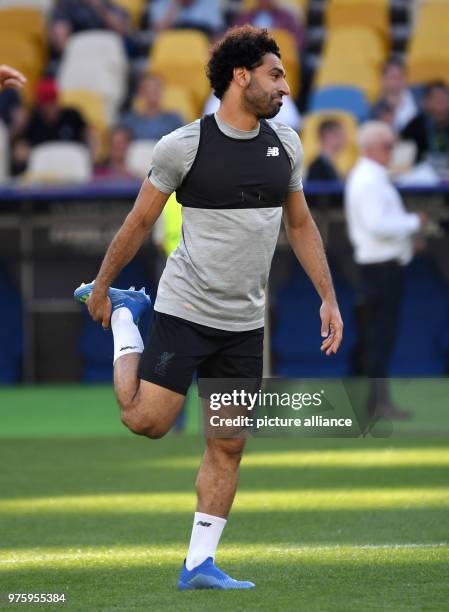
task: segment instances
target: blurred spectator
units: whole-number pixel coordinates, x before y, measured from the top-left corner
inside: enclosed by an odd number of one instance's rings
[[[402,139],[414,141],[417,146],[417,161],[423,160],[426,156],[436,161],[439,157],[443,162],[448,160],[449,152],[449,88],[445,83],[436,81],[430,84],[426,87],[423,104],[423,111],[416,116],[405,128],[401,133]]]
[[[320,152],[316,158],[310,165],[307,175],[307,181],[338,181],[341,179],[335,165],[336,157],[344,148],[346,144],[346,135],[342,124],[336,120],[326,120],[321,123],[319,127]]]
[[[385,121],[390,124],[397,134],[418,114],[418,108],[411,92],[406,85],[405,69],[402,62],[396,58],[391,58],[384,66],[382,76],[382,92],[380,98],[372,109],[372,118]],[[391,119],[388,117],[392,115]]]
[[[157,32],[171,28],[186,28],[197,29],[210,36],[221,32],[224,27],[224,20],[220,0],[151,0],[149,9],[150,13],[150,21],[152,29]]]
[[[162,78],[155,74],[146,74],[141,77],[138,86],[136,104],[138,108],[127,113],[123,117],[121,121],[122,125],[129,129],[134,139],[145,139],[158,140],[165,135],[182,126],[184,122],[181,116],[176,113],[161,110],[161,104],[164,84]]]
[[[428,223],[425,214],[414,214],[406,212],[398,192],[390,181],[387,170],[395,143],[394,132],[387,124],[371,121],[362,126],[360,136],[361,157],[349,175],[345,189],[345,209],[350,239],[354,249],[354,256],[359,272],[358,316],[359,326],[359,347],[363,363],[363,373],[372,380],[369,410],[372,415],[402,419],[411,416],[408,411],[398,409],[391,401],[387,379],[390,359],[394,349],[399,327],[405,267],[411,260],[413,255],[412,236]]]
[[[296,131],[300,130],[302,126],[302,118],[291,96],[284,96],[282,100],[283,102],[279,112],[272,120],[282,123],[290,127]],[[211,93],[205,104],[203,112],[204,115],[217,112],[219,107],[220,102],[213,93]]]
[[[38,84],[36,92],[36,105],[22,128],[16,136],[13,144],[12,163],[12,173],[17,174],[25,170],[32,147],[48,141],[66,141],[86,143],[88,137],[86,124],[78,111],[74,109],[59,107],[58,94],[56,83],[52,78],[44,78]]]
[[[108,145],[108,149],[109,153],[107,161],[103,164],[99,165],[95,168],[95,178],[116,180],[134,178],[132,173],[128,169],[126,165],[126,159],[127,153],[131,139],[131,134],[127,128],[120,125],[112,128],[109,134]]]
[[[393,107],[386,98],[381,98],[372,106],[371,111],[371,118],[374,120],[381,121],[388,124],[390,127],[396,131],[394,127],[394,119],[395,111]]]
[[[256,27],[271,29],[283,29],[288,31],[294,36],[299,50],[302,48],[304,41],[304,29],[300,20],[289,10],[279,6],[277,0],[258,0],[256,8],[250,11],[242,13],[235,21],[234,24],[240,26],[246,24],[250,24]]]
[[[129,32],[129,16],[126,10],[109,0],[59,0],[54,9],[51,20],[50,29],[50,41],[55,51],[59,54],[63,52],[69,36],[73,33],[89,30],[107,29],[124,36]]]
[[[5,125],[9,126],[13,121],[14,114],[17,109],[21,106],[21,99],[19,94],[13,89],[8,89],[4,91],[0,91],[0,119]]]

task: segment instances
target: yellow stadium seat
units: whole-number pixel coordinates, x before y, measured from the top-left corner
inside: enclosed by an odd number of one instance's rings
[[[184,88],[175,85],[167,84],[163,90],[161,105],[163,110],[175,112],[179,113],[184,119],[186,123],[194,121],[198,116],[190,92]]]
[[[47,48],[46,26],[44,16],[40,10],[35,8],[20,7],[16,8],[7,7],[5,8],[0,8],[0,39],[5,35],[14,35],[20,38],[25,38],[37,46],[39,51],[45,53]]]
[[[300,80],[300,61],[296,42],[292,34],[286,30],[280,29],[274,29],[270,32],[278,45],[280,50],[283,64],[287,74],[287,79],[291,92],[292,97],[294,98],[298,95]]]
[[[432,33],[424,33],[420,30],[410,40],[407,57],[409,63],[416,60],[438,59],[449,56],[449,32],[448,28],[444,28],[438,29],[436,27]]]
[[[154,43],[149,59],[148,70],[161,75],[167,84],[180,86],[190,91],[198,114],[209,92],[209,85],[205,70],[209,57],[209,43],[206,35],[192,30],[169,30],[159,34]]]
[[[441,27],[445,27],[447,32],[447,25],[449,21],[449,4],[445,1],[437,1],[427,0],[419,5],[416,16],[415,29],[422,29],[430,32],[435,29],[439,29]]]
[[[365,0],[361,3],[360,0],[331,0],[327,5],[325,16],[326,25],[328,29],[340,27],[367,27],[378,31],[385,38],[389,38],[389,7],[388,0]]]
[[[306,169],[319,153],[320,146],[318,129],[323,121],[332,119],[338,121],[342,124],[346,134],[347,142],[345,148],[339,155],[336,162],[337,167],[340,173],[344,176],[348,173],[356,161],[358,156],[357,141],[357,121],[351,114],[341,111],[319,111],[321,112],[310,113],[305,116],[303,129],[301,133],[301,137],[304,150],[304,164]]]
[[[417,13],[414,30],[409,42],[407,57],[408,74],[411,82],[415,84],[437,79],[448,81],[449,51],[449,36],[448,32],[449,16],[449,4],[445,2],[439,2],[428,0],[424,3],[420,4]]]
[[[443,80],[449,87],[449,57],[438,60],[429,59],[431,60],[417,60],[408,64],[407,71],[408,80],[411,85],[417,85],[436,80]]]
[[[59,97],[61,106],[74,108],[79,111],[88,125],[93,131],[92,135],[94,143],[94,155],[95,161],[99,162],[107,158],[108,136],[108,122],[107,111],[104,99],[97,93],[92,91],[79,89],[81,90],[69,90],[61,91]]]
[[[16,36],[13,34],[2,34],[0,37],[0,53],[1,63],[9,65],[24,73],[27,78],[27,82],[23,90],[24,99],[27,104],[31,104],[34,98],[34,91],[36,83],[42,72],[44,65],[44,58],[38,51],[35,45],[32,41]]]
[[[368,28],[352,28],[343,27],[332,29],[328,34],[325,44],[322,57],[325,62],[327,58],[340,57],[342,62],[346,62],[347,58],[358,57],[366,59],[369,63],[379,66],[385,61],[387,53],[384,42],[380,36],[375,30]]]
[[[425,27],[421,27],[421,23],[413,32],[409,39],[409,48],[416,45],[420,47],[430,45],[431,49],[437,43],[444,42],[445,37],[447,40],[448,32],[447,26],[444,22],[443,24],[434,24],[431,30],[429,30]]]
[[[87,90],[65,90],[60,93],[60,102],[62,106],[75,108],[82,114],[88,124],[101,131],[106,130],[108,126],[106,107],[104,99],[97,93]]]
[[[113,0],[114,4],[119,6],[127,11],[130,17],[131,22],[134,27],[138,27],[144,11],[146,7],[145,0]]]
[[[29,77],[35,75],[43,65],[42,57],[37,54],[34,45],[29,41],[25,39],[16,37],[13,35],[2,35],[0,38],[0,55],[2,63],[13,66],[19,70],[25,70],[25,76]]]
[[[318,89],[326,86],[343,85],[355,86],[361,89],[365,94],[370,102],[374,102],[379,96],[381,87],[380,80],[380,72],[376,66],[374,66],[362,58],[349,58],[343,63],[339,57],[330,57],[325,57],[325,60],[317,72],[314,81],[314,88]]]

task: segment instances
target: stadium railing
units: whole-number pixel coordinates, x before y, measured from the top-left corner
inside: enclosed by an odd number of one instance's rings
[[[21,318],[24,342],[19,379],[28,382],[47,380],[81,380],[82,373],[79,343],[82,311],[72,298],[73,289],[82,281],[88,281],[93,278],[108,244],[132,205],[140,187],[140,180],[116,183],[93,183],[80,186],[1,186],[0,191],[0,266],[6,270],[22,301]],[[345,235],[341,183],[305,183],[305,192],[326,244]],[[410,210],[427,210],[437,226],[439,221],[447,220],[449,213],[449,183],[433,186],[408,186],[400,189]],[[156,287],[161,261],[152,267],[149,262],[154,258],[154,247],[149,240],[140,255],[141,259],[140,277],[147,275],[152,286]],[[287,252],[285,237],[281,234],[277,252]],[[276,289],[277,261],[275,256],[271,287]],[[63,364],[58,356],[62,352],[66,356]]]

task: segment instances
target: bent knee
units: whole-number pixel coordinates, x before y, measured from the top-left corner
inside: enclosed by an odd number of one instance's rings
[[[160,439],[167,433],[168,429],[148,419],[139,417],[129,412],[122,412],[121,419],[123,424],[133,433],[153,439]]]

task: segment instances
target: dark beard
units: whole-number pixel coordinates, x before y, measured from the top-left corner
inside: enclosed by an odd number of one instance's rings
[[[271,119],[275,117],[279,112],[281,107],[279,106],[280,107],[272,108],[271,111],[268,111],[263,114],[258,114],[256,115],[258,119]]]
[[[255,78],[244,93],[244,103],[245,109],[255,115],[259,119],[271,119],[277,115],[281,107],[275,103],[275,99],[270,96],[263,90],[259,86]]]

